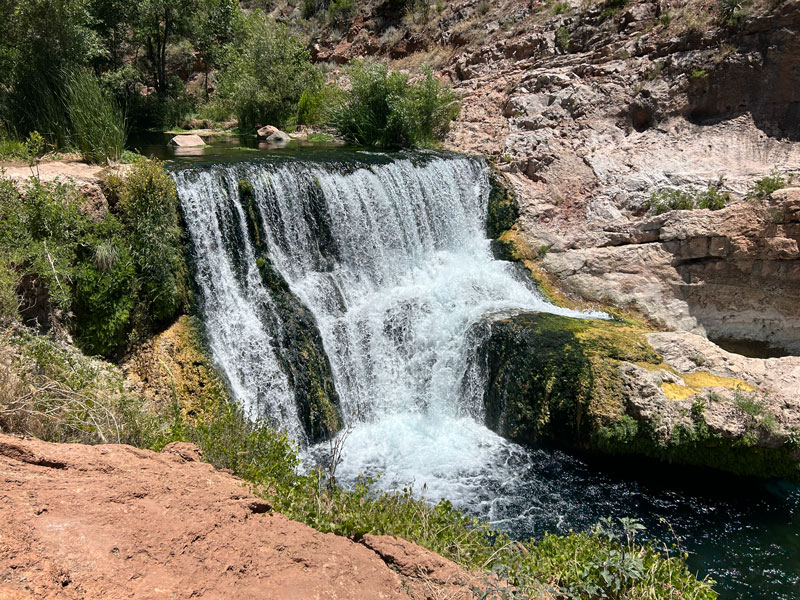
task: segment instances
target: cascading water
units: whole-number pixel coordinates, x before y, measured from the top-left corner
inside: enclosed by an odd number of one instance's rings
[[[269,329],[272,301],[261,283],[238,188],[241,179],[250,183],[272,263],[301,302],[313,312],[332,368],[344,422],[351,427],[340,472],[345,478],[379,470],[387,474],[385,484],[425,483],[429,495],[452,497],[479,474],[496,467],[496,452],[506,443],[481,425],[483,386],[469,366],[469,354],[476,341],[467,339],[471,325],[486,315],[506,311],[546,311],[575,314],[545,302],[535,289],[515,272],[514,265],[493,260],[485,229],[489,171],[481,159],[430,156],[365,165],[316,165],[297,162],[241,164],[178,172],[176,178],[197,258],[197,274],[213,356],[231,382],[234,393],[252,414],[266,415],[299,439],[303,437],[288,386],[275,357]]]
[[[363,474],[384,473],[380,485],[392,489],[410,484],[431,499],[446,498],[521,536],[588,527],[605,515],[637,516],[663,536],[659,519],[666,516],[688,545],[703,556],[702,568],[722,578],[733,590],[752,590],[750,581],[763,582],[747,570],[766,545],[756,524],[792,523],[797,494],[789,492],[789,500],[775,503],[762,494],[735,504],[656,488],[654,492],[634,481],[608,478],[560,451],[523,449],[490,432],[482,423],[484,381],[469,352],[478,345],[472,325],[488,316],[521,311],[546,311],[583,317],[547,303],[511,263],[493,260],[485,230],[488,183],[486,164],[477,159],[438,155],[402,155],[391,158],[363,153],[356,160],[311,162],[287,159],[189,168],[174,173],[193,249],[197,284],[212,354],[235,396],[252,416],[265,416],[302,442],[309,440],[292,388],[297,376],[287,373],[285,313],[265,279],[257,247],[266,247],[270,265],[298,301],[313,313],[339,399],[339,411],[349,430],[337,479],[348,482]],[[770,567],[782,570],[774,594],[757,597],[787,598],[800,577],[789,543],[770,556]],[[324,461],[327,445],[306,444],[305,462]],[[239,183],[244,179],[252,188],[252,202],[244,202]]]

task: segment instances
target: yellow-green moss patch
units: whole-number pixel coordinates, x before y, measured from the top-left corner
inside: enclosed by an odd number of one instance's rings
[[[668,400],[682,400],[701,392],[705,389],[713,387],[721,387],[733,390],[750,391],[754,391],[755,388],[743,380],[718,376],[706,371],[699,371],[680,375],[685,385],[669,382],[663,383],[661,387]]]

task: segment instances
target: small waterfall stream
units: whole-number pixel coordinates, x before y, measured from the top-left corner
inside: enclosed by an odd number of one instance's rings
[[[734,589],[748,589],[748,565],[765,544],[755,523],[791,523],[788,505],[774,504],[761,493],[737,504],[663,490],[652,492],[637,482],[606,477],[575,458],[554,450],[524,449],[503,439],[483,426],[483,375],[473,359],[475,323],[488,316],[524,311],[543,311],[586,317],[548,304],[513,264],[494,260],[485,233],[489,170],[481,159],[434,154],[375,155],[363,152],[360,157],[313,162],[290,159],[216,164],[175,170],[174,174],[190,238],[201,308],[213,357],[237,399],[253,417],[264,416],[304,444],[306,464],[326,460],[327,444],[315,445],[304,427],[293,388],[298,376],[287,369],[288,356],[285,342],[296,335],[285,323],[286,307],[276,300],[275,291],[286,285],[297,303],[312,313],[338,397],[338,407],[348,435],[337,477],[347,483],[361,474],[384,474],[379,484],[387,490],[410,485],[430,499],[446,498],[520,536],[588,527],[605,515],[638,516],[659,535],[669,534],[660,521],[663,516],[703,557],[703,568],[731,583]],[[772,557],[789,582],[793,566],[790,544]],[[281,281],[266,282],[260,248],[267,248],[269,266]],[[251,188],[251,202],[245,202],[239,186],[244,179]]]

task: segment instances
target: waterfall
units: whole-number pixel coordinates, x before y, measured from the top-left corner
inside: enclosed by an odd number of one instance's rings
[[[252,416],[266,416],[302,441],[304,435],[275,341],[276,305],[260,278],[253,243],[248,234],[247,211],[252,209],[272,265],[298,300],[313,313],[338,394],[340,414],[349,431],[340,473],[351,478],[363,472],[385,471],[385,485],[426,484],[429,494],[452,497],[479,486],[487,470],[497,472],[497,457],[512,446],[482,426],[483,383],[469,356],[476,342],[470,338],[471,326],[486,316],[519,311],[543,311],[580,316],[547,303],[515,264],[494,260],[485,230],[489,186],[487,165],[480,159],[432,154],[403,154],[390,158],[365,154],[363,159],[314,163],[290,160],[214,165],[174,173],[194,252],[196,277],[213,356],[236,396]],[[252,186],[253,205],[245,207],[237,188],[242,179]]]

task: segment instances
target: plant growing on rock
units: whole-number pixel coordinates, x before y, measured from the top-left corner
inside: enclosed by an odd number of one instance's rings
[[[787,186],[787,182],[781,174],[776,171],[769,175],[757,180],[748,192],[747,197],[756,200],[763,200],[769,197],[772,193]]]
[[[658,215],[675,210],[692,210],[697,208],[702,209],[718,210],[724,208],[730,200],[730,195],[726,192],[721,192],[717,186],[710,184],[707,189],[701,192],[687,191],[674,188],[661,188],[653,191],[649,200],[644,206],[645,211],[654,215]]]

